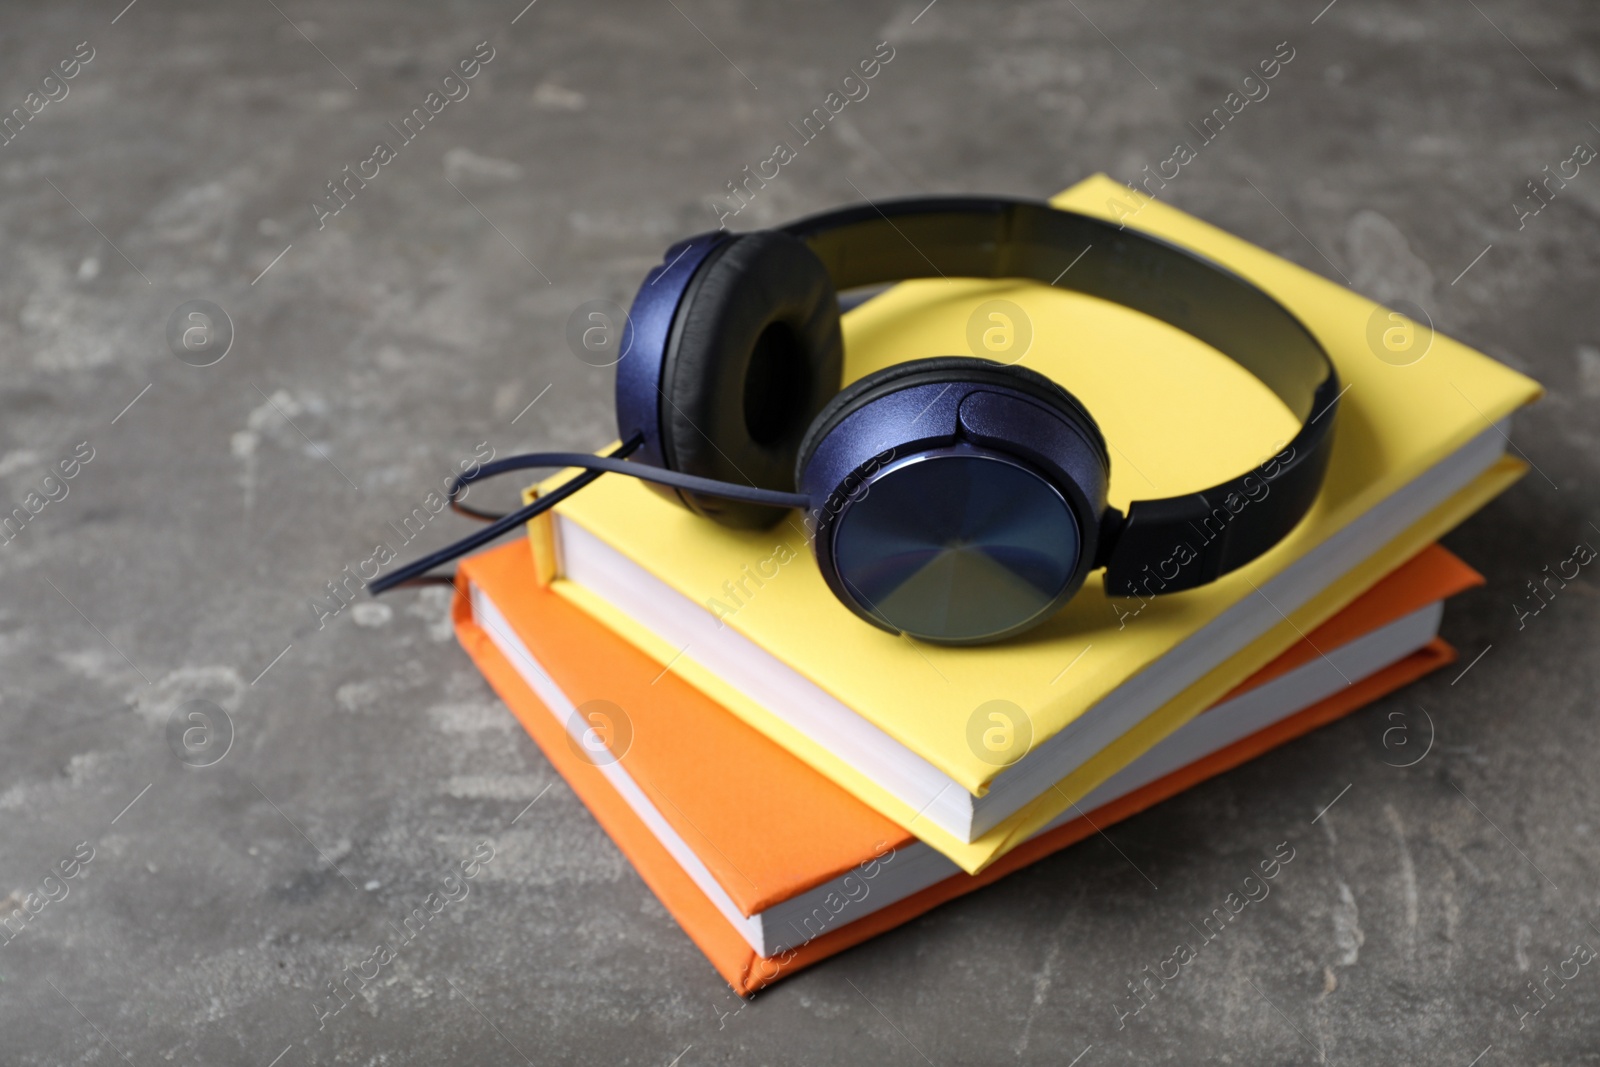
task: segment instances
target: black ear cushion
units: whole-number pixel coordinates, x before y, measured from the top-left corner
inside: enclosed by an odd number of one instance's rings
[[[995,384],[1019,391],[1061,414],[1067,422],[1084,428],[1099,452],[1103,465],[1109,470],[1109,458],[1103,436],[1094,419],[1076,398],[1054,380],[1027,368],[971,357],[929,357],[896,364],[867,375],[840,391],[816,417],[800,445],[794,474],[797,485],[806,465],[823,439],[848,416],[873,401],[904,389],[928,384],[959,383]]]
[[[842,347],[837,300],[828,271],[800,240],[778,232],[760,232],[733,237],[696,274],[680,303],[663,365],[659,416],[664,459],[671,470],[780,491],[793,491],[795,458],[808,425],[839,388],[842,371]],[[683,492],[684,502],[694,511],[733,526],[766,526],[781,516],[780,510]]]

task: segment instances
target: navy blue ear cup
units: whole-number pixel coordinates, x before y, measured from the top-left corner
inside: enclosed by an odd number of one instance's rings
[[[736,236],[712,252],[687,286],[675,315],[662,364],[658,415],[662,460],[669,469],[722,481],[782,491],[792,490],[795,458],[808,425],[838,389],[841,380],[842,346],[836,295],[825,267],[802,241],[782,233],[769,231]],[[783,517],[782,509],[678,490],[679,499],[694,512],[733,527],[761,528]]]
[[[901,363],[855,382],[821,412],[802,443],[797,463],[797,486],[816,503],[811,516],[818,565],[831,589],[854,613],[881,628],[937,643],[968,644],[994,640],[1032,627],[1071,598],[1096,560],[1110,466],[1103,438],[1088,412],[1059,385],[1027,369],[960,356]]]

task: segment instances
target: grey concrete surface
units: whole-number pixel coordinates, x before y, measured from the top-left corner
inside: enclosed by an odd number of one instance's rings
[[[1578,0],[1111,4],[1104,0],[766,5],[721,0],[355,3],[104,1],[0,9],[0,114],[54,94],[0,151],[0,493],[8,512],[83,447],[94,455],[0,552],[0,897],[23,903],[63,861],[79,873],[0,949],[0,1064],[367,1064],[1290,1063],[1573,1064],[1600,1060],[1600,962],[1584,965],[1536,1016],[1527,983],[1600,939],[1595,570],[1587,569],[1520,630],[1513,603],[1580,540],[1600,545],[1600,329],[1594,296],[1600,173],[1587,166],[1536,215],[1517,221],[1527,182],[1600,138],[1600,12]],[[1416,301],[1442,329],[1542,379],[1550,395],[1517,422],[1515,444],[1539,469],[1447,541],[1489,580],[1451,605],[1443,630],[1476,664],[1447,672],[739,1005],[497,701],[450,638],[442,595],[408,591],[319,624],[309,604],[476,448],[597,447],[610,436],[610,373],[575,360],[562,338],[569,312],[591,298],[625,299],[670,239],[715,224],[710,203],[882,40],[894,61],[735,221],[754,226],[863,197],[946,190],[1047,194],[1097,170],[1136,178],[1285,40],[1296,58],[1164,192],[1169,201],[1379,299]],[[1297,850],[1271,894],[1120,1030],[1127,989],[1281,841]],[[495,860],[350,1008],[320,1024],[314,1002],[483,839]],[[494,58],[325,228],[310,206],[484,40]],[[165,340],[173,310],[195,298],[224,306],[236,333],[226,359],[206,368],[180,363]],[[214,766],[180,765],[165,733],[174,710],[197,698],[227,709],[235,736]],[[1406,770],[1383,740],[1398,711],[1422,736],[1421,707],[1437,728],[1428,758]],[[94,54],[68,82],[43,80],[85,40]],[[463,524],[446,516],[420,540],[440,545]]]

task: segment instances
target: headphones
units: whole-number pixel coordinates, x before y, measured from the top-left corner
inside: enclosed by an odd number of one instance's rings
[[[873,626],[925,641],[959,646],[1000,640],[1040,624],[1076,594],[1090,570],[1103,567],[1107,595],[1148,597],[1204,585],[1260,556],[1297,525],[1317,496],[1329,458],[1340,388],[1335,367],[1315,337],[1279,302],[1231,270],[1166,241],[1040,202],[987,196],[894,200],[827,212],[769,231],[700,234],[673,245],[640,285],[623,331],[615,397],[621,446],[608,455],[537,453],[492,462],[455,480],[449,497],[457,510],[493,523],[477,534],[370,583],[374,594],[412,580],[546,510],[608,471],[635,476],[696,514],[734,528],[765,528],[804,507],[818,569],[841,603]],[[1126,514],[1107,505],[1110,462],[1104,438],[1090,413],[1063,386],[1027,368],[968,357],[921,358],[877,371],[840,389],[843,361],[838,292],[935,276],[1033,280],[1114,302],[1182,329],[1239,363],[1278,396],[1302,425],[1286,447],[1258,467],[1198,493],[1132,503]],[[455,497],[471,481],[535,466],[586,471],[518,512],[497,516],[460,505]]]

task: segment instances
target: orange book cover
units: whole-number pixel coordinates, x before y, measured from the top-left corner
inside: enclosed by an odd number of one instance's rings
[[[516,717],[675,918],[734,989],[744,995],[983,885],[1111,824],[1376,699],[1455,658],[1441,639],[1310,707],[1061,826],[1039,834],[977,876],[958,874],[768,959],[758,956],[607,777],[604,760],[589,759],[472,614],[468,584],[486,593],[537,662],[519,666],[546,675],[578,709],[604,707],[618,764],[744,916],[750,916],[914,842],[913,836],[859,801],[536,580],[531,551],[524,539],[481,554],[461,564],[453,613],[459,640]],[[1229,698],[1288,672],[1331,649],[1477,583],[1482,578],[1446,550],[1431,545],[1232,692]]]

